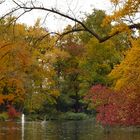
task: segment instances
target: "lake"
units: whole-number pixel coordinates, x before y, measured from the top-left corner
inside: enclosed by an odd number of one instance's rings
[[[113,128],[108,131],[104,130],[101,126],[96,124],[94,120],[85,120],[81,121],[47,121],[46,123],[36,122],[27,122],[23,125],[19,122],[0,122],[0,140],[140,140],[140,129],[138,128]]]

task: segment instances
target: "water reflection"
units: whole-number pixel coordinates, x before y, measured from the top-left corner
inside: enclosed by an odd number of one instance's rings
[[[64,121],[60,122],[54,121],[49,121],[45,123],[37,122],[28,122],[24,124],[24,126],[20,123],[12,122],[0,122],[0,140],[139,140],[140,138],[140,129],[134,129],[136,130],[130,129],[118,129],[114,128],[110,130],[110,133],[106,133],[102,127],[98,125],[97,126],[93,120],[87,120],[85,121]]]
[[[4,123],[6,122],[0,122],[0,140],[19,140],[21,136],[21,129],[19,124],[17,124],[14,122],[6,123],[8,122]]]
[[[21,119],[21,127],[22,125],[21,132],[22,130],[21,134],[22,132],[21,136],[22,134],[22,140],[24,140],[24,126],[25,120],[25,116],[26,115],[22,114]]]
[[[21,123],[22,129],[21,127],[21,132],[22,140],[24,140],[24,132],[25,134],[24,129],[24,123]]]

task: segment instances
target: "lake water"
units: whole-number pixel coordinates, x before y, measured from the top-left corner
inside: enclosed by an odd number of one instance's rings
[[[95,121],[91,120],[86,120],[84,121],[47,121],[46,123],[36,122],[27,122],[23,125],[19,122],[0,122],[0,140],[140,140],[140,129],[130,128],[111,128],[109,132],[104,130],[101,126],[95,124]]]

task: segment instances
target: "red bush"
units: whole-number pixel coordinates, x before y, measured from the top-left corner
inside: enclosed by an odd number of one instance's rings
[[[15,119],[19,117],[20,116],[20,112],[17,112],[15,108],[11,105],[9,105],[7,106],[8,110],[7,108],[8,114],[10,119]]]
[[[98,113],[96,118],[98,119],[96,120],[104,125],[140,125],[140,98],[139,91],[137,94],[136,91],[134,88],[125,88],[119,92],[115,92],[112,90],[104,86],[100,85],[96,85],[92,87],[89,92],[86,96],[85,99],[89,101],[90,106],[95,106]]]

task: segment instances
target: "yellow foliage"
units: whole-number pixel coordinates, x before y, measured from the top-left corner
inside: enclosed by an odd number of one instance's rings
[[[128,24],[132,24],[132,25],[139,22],[137,19],[139,18],[139,12],[140,4],[140,0],[110,0],[110,1],[114,6],[114,8],[115,10],[111,12],[111,14],[107,16],[106,17],[104,20],[102,25],[103,27],[109,25],[107,24],[113,23],[114,27],[111,33],[109,34],[113,34],[115,32],[119,32],[117,31],[121,32],[126,31],[129,33],[130,33],[130,30],[126,27],[128,27]]]
[[[129,35],[131,32],[131,31],[126,24],[122,23],[118,25],[117,25],[111,30],[110,35],[113,34],[118,31],[121,32],[127,32]]]
[[[55,89],[51,91],[51,95],[55,97],[58,97],[60,94],[59,90]]]
[[[135,83],[140,83],[140,49],[139,45],[140,43],[140,39],[136,39],[138,40],[132,40],[131,42],[133,46],[128,52],[125,58],[121,63],[121,64],[115,67],[112,71],[109,76],[112,77],[114,78],[112,79],[116,79],[115,82],[115,87],[116,89],[120,89],[127,85],[135,85]]]
[[[124,17],[125,19],[125,16],[135,16],[139,11],[140,4],[140,0],[110,0],[112,4],[116,5],[115,6],[115,10],[113,14],[108,17],[107,18],[108,22],[114,21],[118,21],[122,18]]]

